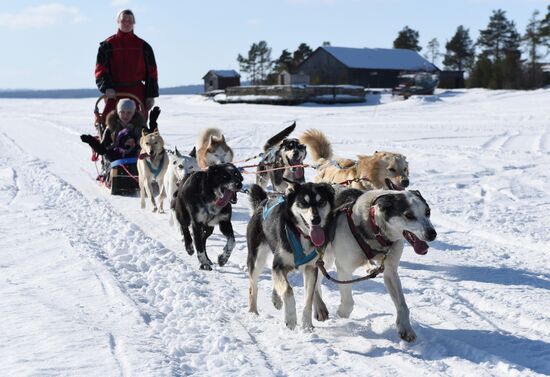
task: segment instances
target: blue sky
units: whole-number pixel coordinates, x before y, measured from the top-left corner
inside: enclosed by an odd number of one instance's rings
[[[272,58],[278,57],[283,49],[294,50],[303,41],[314,49],[327,40],[334,46],[391,48],[399,30],[406,25],[420,32],[420,44],[424,47],[431,38],[438,38],[443,52],[445,42],[450,39],[461,24],[470,29],[470,35],[475,42],[480,30],[486,27],[493,9],[505,9],[508,18],[515,21],[519,32],[523,33],[533,11],[538,8],[545,15],[548,0],[458,0],[451,1],[417,0],[218,0],[187,1],[165,0],[148,1],[140,0],[48,1],[17,0],[0,0],[0,32],[3,52],[0,61],[0,89],[30,89],[95,88],[93,73],[98,43],[116,31],[115,15],[119,9],[132,8],[136,16],[135,33],[152,45],[157,59],[160,86],[165,87],[201,83],[202,76],[210,69],[238,69],[236,58],[239,53],[245,55],[253,42],[265,40],[272,49]]]

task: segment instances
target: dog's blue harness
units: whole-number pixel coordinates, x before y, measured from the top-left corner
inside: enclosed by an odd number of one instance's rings
[[[293,253],[295,266],[298,267],[311,261],[316,257],[318,253],[316,248],[313,248],[308,254],[304,254],[302,245],[297,234],[287,226],[285,224],[285,232]],[[284,196],[279,196],[277,200],[273,205],[269,206],[265,206],[262,214],[263,220],[266,220],[275,207],[276,207],[285,201]]]
[[[145,161],[154,177],[157,178],[157,177],[162,169],[164,163],[165,153],[163,153],[161,160],[158,167],[154,169],[149,160],[146,159]]]

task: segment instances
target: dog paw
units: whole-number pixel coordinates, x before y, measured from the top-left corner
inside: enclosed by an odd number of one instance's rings
[[[287,328],[291,329],[289,330],[294,330],[297,324],[297,320],[295,316],[291,316],[288,318],[286,318],[285,323]]]
[[[337,313],[339,317],[344,318],[349,318],[353,308],[340,306],[338,309]]]
[[[157,212],[160,214],[165,214],[165,211],[162,209],[161,209]]]
[[[157,212],[158,208],[156,207],[155,206],[152,210],[153,213]]]
[[[141,209],[145,209],[146,207],[145,203],[141,203]]]
[[[191,245],[187,246],[187,244],[185,248],[188,255],[193,255],[195,250],[194,251],[194,247]]]
[[[405,341],[410,343],[416,341],[416,335],[414,331],[410,328],[403,328],[405,327],[398,329],[398,333],[400,338]]]
[[[209,264],[201,264],[200,268],[201,270],[210,271],[212,270],[212,266]]]
[[[322,308],[317,308],[314,315],[316,320],[321,322],[329,319],[329,313],[326,307]]]
[[[280,297],[276,291],[274,289],[272,292],[272,302],[274,306],[277,310],[281,310],[283,303]]]
[[[220,254],[218,257],[218,264],[223,267],[227,262],[229,258],[229,257],[224,254]]]
[[[312,332],[314,331],[314,327],[312,323],[305,323],[305,321],[302,325],[302,329],[307,332]]]

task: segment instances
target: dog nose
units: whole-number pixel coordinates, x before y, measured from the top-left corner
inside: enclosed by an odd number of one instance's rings
[[[437,233],[434,228],[428,228],[426,232],[426,240],[428,241],[432,241],[436,239]]]
[[[315,217],[314,215],[311,221],[313,225],[319,225],[321,223],[321,219],[319,215],[315,215]]]
[[[407,178],[405,178],[401,180],[401,186],[406,187],[408,187],[409,183],[409,179]]]

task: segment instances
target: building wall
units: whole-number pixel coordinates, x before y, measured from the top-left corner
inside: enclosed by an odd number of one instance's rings
[[[219,77],[213,73],[209,73],[204,79],[204,91],[207,92],[214,90],[221,90],[233,86],[240,86],[240,77]]]
[[[337,85],[350,84],[348,75],[349,71],[343,64],[328,53],[322,49],[318,49],[305,61],[299,66],[298,71],[309,76],[311,85]]]

